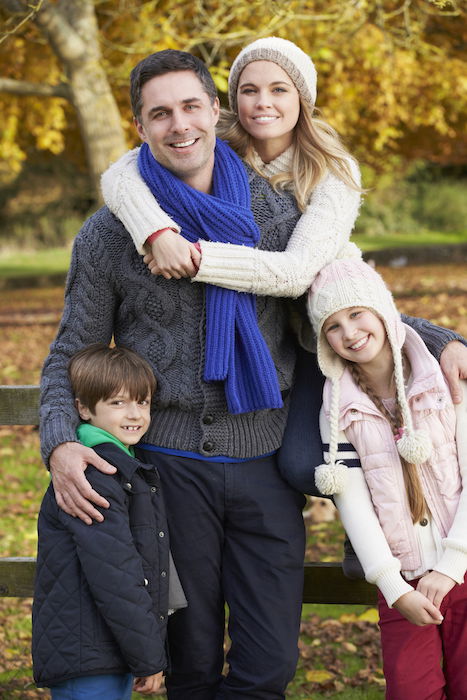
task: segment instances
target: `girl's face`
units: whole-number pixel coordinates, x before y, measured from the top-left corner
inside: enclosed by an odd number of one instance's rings
[[[385,357],[390,349],[384,324],[378,316],[370,310],[363,307],[350,307],[337,312],[330,316],[323,325],[323,332],[331,348],[343,359],[363,365],[368,365]]]
[[[255,148],[262,159],[268,162],[265,157],[271,160],[279,155],[292,144],[293,132],[298,120],[300,112],[300,103],[299,94],[288,74],[279,66],[271,61],[259,60],[248,64],[241,73],[238,85],[237,97],[239,121],[245,130],[251,135]]]

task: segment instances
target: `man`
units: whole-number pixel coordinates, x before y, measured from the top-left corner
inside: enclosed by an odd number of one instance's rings
[[[225,381],[203,381],[205,358],[205,286],[192,284],[188,279],[170,280],[150,275],[121,223],[104,207],[86,222],[75,241],[66,293],[63,320],[44,367],[42,382],[42,446],[44,458],[50,465],[59,504],[73,514],[91,523],[91,517],[103,518],[101,513],[88,507],[87,498],[102,508],[108,505],[95,493],[79,483],[88,462],[109,473],[110,468],[74,440],[76,421],[67,374],[67,360],[76,350],[93,342],[115,342],[139,352],[153,367],[159,386],[153,421],[145,439],[150,446],[165,448],[163,453],[145,450],[146,460],[155,462],[160,473],[168,511],[173,514],[170,524],[171,547],[190,607],[175,614],[169,623],[172,674],[167,678],[168,697],[178,700],[226,698],[282,698],[296,667],[303,580],[304,530],[301,512],[305,499],[280,478],[273,453],[281,444],[288,406],[234,414],[227,411]],[[132,72],[132,101],[139,132],[160,164],[198,192],[211,191],[214,162],[215,130],[220,106],[211,77],[203,62],[183,52],[166,51],[147,58]],[[257,302],[260,331],[276,367],[280,393],[285,397],[292,385],[295,356],[293,342],[287,331],[287,310],[280,299],[262,298]],[[262,247],[285,246],[299,215],[293,198],[275,194],[264,179],[254,176],[250,184],[259,209],[268,220],[268,235],[261,240]],[[232,641],[227,678],[222,678],[225,601],[229,607],[229,628]]]
[[[166,681],[170,700],[230,700],[241,698],[272,700],[282,699],[296,667],[303,578],[304,532],[302,515],[303,497],[283,482],[278,473],[274,453],[282,441],[295,362],[295,349],[287,327],[287,309],[279,298],[258,297],[256,326],[249,327],[260,344],[264,340],[261,357],[274,363],[278,391],[284,400],[265,409],[230,413],[227,406],[243,377],[234,374],[248,373],[253,358],[239,354],[226,379],[206,375],[207,359],[219,350],[210,343],[227,315],[221,301],[220,312],[212,315],[204,285],[152,276],[139,257],[123,225],[104,207],[88,220],[76,238],[67,285],[63,319],[42,374],[41,429],[43,457],[51,468],[58,505],[88,523],[103,518],[101,510],[109,505],[87,483],[83,473],[89,463],[110,474],[112,468],[75,440],[76,414],[67,375],[67,359],[80,348],[94,342],[115,343],[132,348],[150,362],[158,381],[154,418],[146,437],[144,459],[155,464],[160,472],[168,508],[171,545],[189,605],[169,622],[171,673]],[[211,76],[202,62],[183,51],[162,51],[141,61],[131,74],[131,97],[138,133],[164,171],[164,185],[173,186],[173,176],[189,188],[183,196],[200,196],[199,213],[212,202],[202,198],[213,190],[213,171],[222,151],[214,148],[219,103]],[[253,210],[258,221],[266,222],[259,245],[266,250],[283,250],[300,214],[292,196],[275,193],[263,178],[248,172]],[[225,602],[229,608],[229,631],[232,643],[228,657],[229,673],[222,677]],[[239,221],[247,218],[244,210],[237,209]],[[239,179],[238,164],[229,161]],[[177,198],[181,210],[187,202]]]

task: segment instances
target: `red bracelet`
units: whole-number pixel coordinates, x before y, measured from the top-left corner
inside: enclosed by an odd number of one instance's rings
[[[177,232],[172,229],[172,228],[167,227],[160,230],[156,231],[149,235],[145,242],[146,243],[150,245],[163,233],[167,231],[172,231]]]

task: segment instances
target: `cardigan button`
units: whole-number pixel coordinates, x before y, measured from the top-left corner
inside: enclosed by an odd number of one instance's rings
[[[153,486],[151,488],[151,492],[157,492],[157,487]]]
[[[162,538],[165,536],[165,533],[162,531],[161,530],[158,534],[159,537]]]
[[[420,521],[420,525],[424,527],[428,525],[428,519],[426,518],[422,518]]]
[[[203,418],[202,420],[203,424],[208,425],[209,425],[213,424],[214,420],[214,416],[211,414],[206,414]]]
[[[165,578],[167,576],[167,572],[164,570],[160,572],[162,573],[160,574],[162,578]]]
[[[125,485],[130,491],[132,488],[132,484],[128,482],[128,483],[125,484]]]
[[[202,447],[205,452],[211,452],[214,450],[215,446],[215,444],[211,441],[207,441],[205,442],[204,442]]]

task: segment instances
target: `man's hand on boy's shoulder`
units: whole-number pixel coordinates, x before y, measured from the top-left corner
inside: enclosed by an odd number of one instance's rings
[[[90,526],[94,520],[100,522],[104,519],[102,514],[91,504],[104,508],[108,508],[110,503],[92,488],[86,478],[85,473],[87,466],[91,464],[100,471],[107,474],[115,474],[116,468],[105,461],[92,449],[85,446],[78,442],[68,442],[58,445],[53,451],[49,460],[49,464],[57,503],[60,508],[73,517],[77,517]]]

